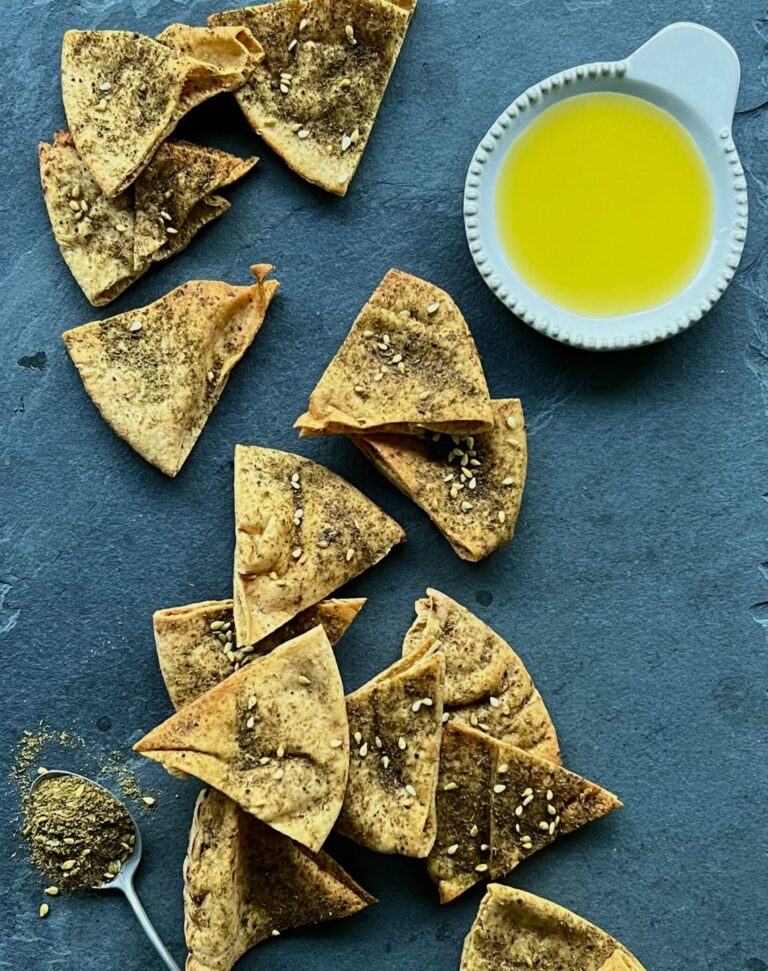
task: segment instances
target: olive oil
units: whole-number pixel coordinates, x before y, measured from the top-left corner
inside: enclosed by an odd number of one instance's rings
[[[505,253],[520,277],[541,296],[569,311],[586,316],[608,316],[628,314],[661,305],[678,293],[695,275],[707,252],[713,231],[714,203],[709,173],[693,138],[674,117],[651,103],[628,95],[604,92],[569,97],[547,109],[516,138],[501,166],[495,194],[496,223]]]

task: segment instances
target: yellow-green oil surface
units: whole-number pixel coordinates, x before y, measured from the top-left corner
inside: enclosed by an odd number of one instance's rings
[[[500,169],[495,196],[496,221],[502,245],[513,267],[531,288],[556,305],[584,316],[614,316],[645,310],[666,303],[694,277],[708,249],[713,231],[714,207],[712,186],[706,165],[691,135],[673,116],[642,98],[606,92],[572,96],[549,107],[515,139]]]

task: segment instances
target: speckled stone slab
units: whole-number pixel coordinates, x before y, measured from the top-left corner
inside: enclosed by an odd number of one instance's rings
[[[92,771],[109,752],[122,751],[171,711],[155,659],[150,617],[154,608],[231,595],[233,445],[242,442],[294,449],[347,476],[405,526],[409,543],[344,591],[371,599],[337,651],[345,683],[352,690],[396,658],[417,597],[431,584],[464,603],[508,637],[524,659],[556,720],[566,764],[620,794],[627,807],[528,860],[510,879],[517,885],[570,907],[621,939],[653,971],[767,971],[768,963],[766,836],[766,626],[768,622],[766,423],[768,385],[768,20],[762,0],[551,0],[421,0],[361,167],[346,199],[331,198],[294,177],[251,133],[232,100],[221,97],[193,112],[180,127],[182,137],[263,158],[253,174],[226,192],[234,207],[178,257],[151,272],[108,308],[94,312],[75,285],[53,242],[37,180],[36,142],[64,123],[57,70],[61,33],[67,28],[121,27],[155,33],[174,20],[202,21],[214,6],[199,0],[9,0],[3,5],[2,142],[0,265],[0,640],[3,700],[1,763],[5,777],[18,735],[41,721],[81,734],[87,746],[62,754],[62,766]],[[751,187],[750,235],[739,275],[715,310],[691,331],[660,346],[599,358],[552,343],[515,320],[489,292],[474,269],[463,235],[461,196],[466,166],[479,137],[510,99],[532,82],[568,65],[623,56],[675,18],[697,20],[723,32],[740,53],[744,78],[734,131]],[[494,397],[521,396],[529,424],[530,473],[515,542],[479,565],[460,561],[424,515],[383,480],[348,442],[337,438],[299,440],[291,426],[359,308],[392,265],[423,276],[452,292],[474,332]],[[67,327],[145,304],[191,277],[248,282],[248,264],[273,261],[284,287],[176,482],[163,477],[116,438],[86,396],[58,335]],[[328,848],[381,903],[354,918],[286,935],[246,956],[242,969],[455,969],[482,890],[441,909],[422,862],[371,855],[339,837]],[[111,896],[53,900],[45,922],[36,917],[43,896],[15,838],[16,793],[3,783],[0,870],[0,967],[18,971],[140,971],[160,966],[123,900]],[[157,796],[156,811],[138,810],[147,849],[137,882],[146,907],[181,964],[184,960],[181,867],[197,783],[178,781],[126,754],[143,787]]]

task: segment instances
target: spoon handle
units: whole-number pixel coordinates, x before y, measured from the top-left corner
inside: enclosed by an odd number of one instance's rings
[[[127,883],[121,887],[146,935],[163,961],[165,966],[172,971],[180,971],[179,967],[166,947],[153,926],[140,901],[131,882]]]

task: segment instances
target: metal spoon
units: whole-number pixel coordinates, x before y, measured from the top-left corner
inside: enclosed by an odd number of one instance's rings
[[[137,895],[133,885],[133,878],[141,858],[142,850],[141,834],[136,822],[125,806],[121,803],[128,814],[134,827],[135,842],[131,855],[123,864],[121,870],[110,880],[92,888],[96,890],[119,890],[126,896],[141,926],[166,967],[172,971],[180,971],[179,967],[157,933],[149,919]],[[112,793],[96,782],[76,773],[58,770],[49,770],[37,777],[31,786],[30,793],[45,779],[55,776],[69,776],[99,787],[116,799]]]

